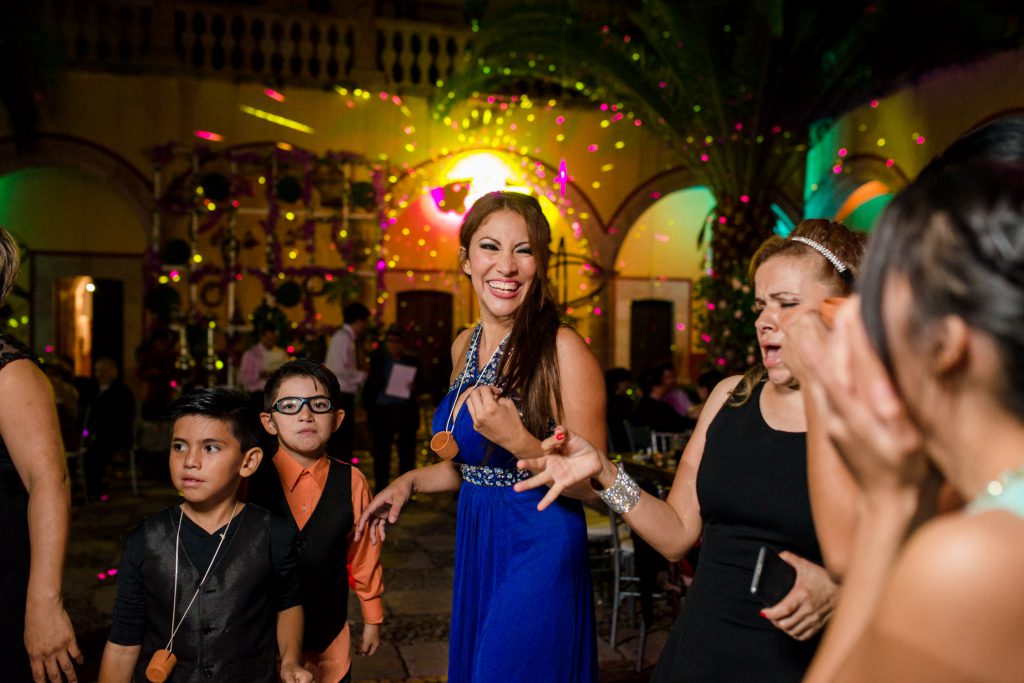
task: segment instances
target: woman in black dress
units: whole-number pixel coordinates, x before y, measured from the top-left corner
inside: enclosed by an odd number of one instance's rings
[[[571,483],[591,476],[600,495],[639,535],[670,560],[679,560],[702,538],[701,557],[681,615],[670,634],[652,681],[800,681],[814,653],[818,634],[833,607],[837,587],[822,566],[808,498],[804,401],[799,385],[780,357],[785,340],[780,321],[796,312],[821,309],[823,299],[848,294],[864,245],[864,237],[825,220],[804,220],[789,238],[770,237],[754,257],[751,267],[759,316],[755,323],[763,362],[743,376],[728,377],[712,391],[685,450],[666,502],[639,490],[626,473],[578,436],[559,431],[544,443],[550,456],[519,465],[541,472],[518,489],[550,484],[549,497]],[[780,602],[765,608],[749,591],[759,546],[768,546],[796,569],[796,584]]]
[[[68,618],[61,597],[63,564],[67,548],[70,502],[66,468],[53,392],[42,371],[35,365],[31,352],[15,338],[0,334],[0,546],[5,558],[0,564],[0,679],[13,682],[76,680],[72,660],[82,659]],[[8,298],[19,267],[18,247],[9,233],[0,227],[0,306]]]

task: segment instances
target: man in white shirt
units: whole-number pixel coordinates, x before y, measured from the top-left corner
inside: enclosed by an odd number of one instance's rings
[[[259,342],[247,350],[242,356],[238,376],[238,383],[247,391],[251,393],[262,392],[269,376],[279,367],[288,361],[288,356],[284,349],[277,345],[278,334],[273,326],[268,325],[259,332]]]
[[[347,462],[351,461],[354,434],[355,402],[355,395],[367,378],[367,372],[358,367],[357,360],[356,343],[369,325],[370,310],[363,303],[355,302],[346,306],[343,311],[344,324],[330,339],[324,364],[338,377],[341,389],[341,405],[336,407],[345,411],[345,417],[340,427],[332,436],[328,444],[328,453]]]

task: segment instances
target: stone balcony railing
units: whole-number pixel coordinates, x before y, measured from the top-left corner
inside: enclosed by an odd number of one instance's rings
[[[162,0],[115,0],[88,2],[50,0],[47,4],[48,15],[63,57],[70,67],[133,73],[156,72],[187,72],[205,77],[318,87],[340,84],[390,88],[398,92],[427,92],[447,76],[463,61],[471,35],[468,30],[426,23],[376,18],[362,20],[304,13],[289,15],[256,8],[235,8]]]

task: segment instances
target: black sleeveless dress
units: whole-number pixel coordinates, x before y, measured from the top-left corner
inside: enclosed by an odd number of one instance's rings
[[[777,551],[787,550],[815,562],[822,562],[811,515],[806,466],[806,434],[775,431],[766,424],[759,407],[763,384],[756,386],[749,401],[741,407],[724,406],[709,426],[704,453],[697,477],[697,492],[703,520],[703,539],[697,572],[684,603],[683,611],[672,630],[651,680],[656,683],[756,681],[762,683],[801,680],[818,644],[818,637],[802,642],[792,639],[758,614],[763,607],[749,590],[758,549],[763,544]]]
[[[29,571],[30,550],[27,517],[28,495],[7,448],[0,437],[0,546],[5,558],[0,564],[0,622],[0,671],[4,680],[15,681],[31,681],[31,673],[23,640],[25,603]],[[31,352],[16,338],[0,334],[0,373],[8,363],[21,359],[33,359]]]

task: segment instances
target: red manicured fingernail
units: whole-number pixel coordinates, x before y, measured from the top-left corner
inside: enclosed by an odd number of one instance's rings
[[[764,618],[768,618],[767,617],[764,611],[762,610],[760,611],[759,612],[760,616]]]
[[[559,432],[555,434],[555,436],[556,440],[560,440],[558,441],[564,440],[565,435],[561,432]]]

